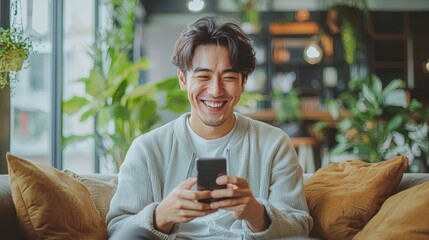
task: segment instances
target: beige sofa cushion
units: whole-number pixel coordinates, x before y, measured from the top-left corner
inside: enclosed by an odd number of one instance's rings
[[[110,206],[111,199],[116,191],[117,187],[117,183],[113,180],[108,182],[95,179],[91,178],[83,177],[69,170],[63,170],[66,174],[74,178],[84,184],[88,190],[99,212],[101,217],[105,220]]]
[[[372,240],[403,239],[424,240],[429,239],[429,181],[418,185],[398,193],[388,198],[384,203],[379,211],[367,224],[362,231],[355,235],[354,240]]]
[[[7,158],[11,188],[13,200],[16,210],[18,221],[24,233],[28,239],[107,239],[107,228],[105,222],[100,216],[93,201],[86,187],[80,182],[60,171],[46,164],[25,160],[15,156],[8,154]]]
[[[341,240],[351,239],[357,233],[362,230],[365,225],[377,212],[385,200],[394,192],[401,180],[404,172],[408,165],[408,160],[404,157],[397,157],[392,159],[387,160],[377,163],[368,163],[358,160],[353,160],[327,166],[320,168],[317,172],[304,183],[304,191],[309,207],[310,213],[314,220],[314,225],[310,235],[313,237],[324,239]]]

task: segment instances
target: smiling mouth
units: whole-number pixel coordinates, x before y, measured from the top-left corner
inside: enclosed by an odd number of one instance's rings
[[[210,108],[217,109],[222,108],[226,103],[226,101],[210,101],[204,100],[206,101],[202,101],[205,105],[206,106]]]

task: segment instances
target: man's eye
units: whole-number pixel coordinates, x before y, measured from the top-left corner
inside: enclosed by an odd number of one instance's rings
[[[234,76],[225,76],[224,78],[223,76],[223,80],[228,81],[234,81],[238,78]]]
[[[205,80],[210,79],[210,77],[206,75],[200,75],[195,77],[200,80]]]

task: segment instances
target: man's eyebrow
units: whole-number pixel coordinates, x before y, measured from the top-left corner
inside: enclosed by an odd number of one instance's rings
[[[213,71],[207,68],[197,67],[192,71],[196,73],[197,72],[211,72]]]
[[[228,72],[238,73],[238,71],[234,69],[230,68],[228,69],[226,69],[221,72],[224,73],[230,73]]]
[[[196,67],[193,71],[194,73],[201,72],[212,72],[212,70],[207,68],[200,67]],[[228,72],[238,73],[238,71],[231,68],[230,68],[223,70],[222,73],[230,73]]]

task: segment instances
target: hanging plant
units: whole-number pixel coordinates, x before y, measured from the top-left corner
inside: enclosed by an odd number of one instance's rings
[[[352,26],[351,22],[346,20],[343,24],[342,29],[342,33],[341,37],[344,50],[345,58],[346,62],[350,65],[354,63],[355,59],[356,50],[358,43],[358,37],[357,30]]]
[[[260,2],[257,0],[235,0],[236,5],[238,6],[241,13],[241,23],[242,21],[244,31],[248,33],[255,33],[260,31],[261,25],[260,14],[257,8],[258,3]]]
[[[33,44],[31,39],[24,34],[21,16],[18,12],[18,10],[20,11],[21,4],[21,0],[11,1],[11,10],[12,14],[11,21],[11,26],[8,30],[0,27],[0,89],[2,89],[7,85],[13,83],[17,81],[17,74],[23,67],[25,62],[33,51]]]
[[[20,32],[11,32],[10,29],[6,29],[0,28],[0,88],[2,89],[12,81],[16,81],[16,79],[11,78],[10,75],[11,72],[17,72],[21,70],[25,61],[29,55],[32,51],[33,47],[31,40]]]
[[[366,3],[365,1],[357,1],[353,4],[346,1],[344,3],[340,2],[333,6],[328,9],[327,13],[326,24],[331,33],[336,34],[341,34],[341,39],[344,50],[344,57],[349,66],[355,62],[356,51],[358,47],[360,39],[361,20],[363,15],[367,12]]]

